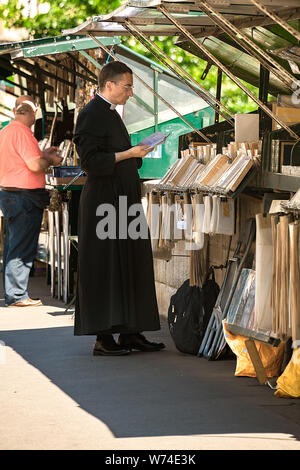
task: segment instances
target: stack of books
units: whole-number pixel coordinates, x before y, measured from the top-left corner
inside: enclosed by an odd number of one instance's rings
[[[191,153],[191,146],[186,153],[181,152],[182,158],[178,159],[159,182],[156,189],[198,190],[205,192],[227,195],[233,194],[253,167],[257,167],[260,163],[261,153],[261,141],[250,143],[241,143],[231,142],[228,146],[223,148],[222,153],[214,155],[215,148],[212,146],[216,144],[193,146],[196,151],[197,155]],[[203,157],[199,158],[200,152]]]

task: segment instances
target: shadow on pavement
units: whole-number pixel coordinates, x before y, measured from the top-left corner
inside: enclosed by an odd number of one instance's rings
[[[167,349],[161,352],[149,353],[137,352],[125,357],[92,357],[94,337],[73,337],[73,327],[53,327],[53,328],[6,331],[1,332],[0,339],[46,376],[58,387],[78,403],[81,408],[107,424],[116,437],[167,436],[173,435],[259,433],[285,433],[300,438],[300,409],[295,400],[281,400],[274,397],[272,389],[261,385],[254,379],[234,377],[235,360],[210,362],[204,359],[178,353],[168,336],[158,338],[167,342]],[[155,339],[152,334],[147,337]]]

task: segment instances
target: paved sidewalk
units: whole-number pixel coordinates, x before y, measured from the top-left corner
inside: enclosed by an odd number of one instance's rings
[[[0,305],[0,340],[6,344],[0,348],[0,449],[68,449],[72,450],[103,449],[107,450],[140,449],[227,449],[276,449],[281,450],[300,449],[300,406],[297,400],[276,398],[269,387],[259,385],[256,379],[234,377],[235,359],[212,362],[177,352],[170,338],[165,318],[160,332],[146,334],[150,339],[164,341],[168,348],[162,352],[148,353],[137,352],[125,357],[93,357],[91,353],[95,337],[74,337],[72,313],[64,314],[64,304],[51,298],[49,288],[41,276],[30,280],[32,297],[42,295],[44,306],[31,308],[4,308],[2,294]]]

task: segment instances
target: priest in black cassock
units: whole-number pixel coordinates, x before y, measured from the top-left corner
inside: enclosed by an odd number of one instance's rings
[[[104,66],[99,75],[99,91],[95,96],[80,112],[77,121],[74,138],[77,152],[80,158],[81,168],[87,173],[87,180],[81,195],[79,211],[78,236],[78,256],[77,287],[74,335],[97,335],[93,355],[124,355],[133,350],[150,351],[158,351],[164,348],[164,344],[148,341],[141,332],[159,330],[160,326],[154,279],[152,251],[148,227],[145,236],[133,236],[128,229],[134,218],[130,209],[135,204],[141,204],[141,191],[138,170],[142,164],[142,159],[151,149],[141,145],[132,147],[129,135],[119,114],[115,109],[116,105],[124,105],[133,92],[133,77],[131,69],[123,63],[115,61]],[[142,209],[135,220],[147,222]],[[113,337],[114,333],[119,333],[118,342]]]

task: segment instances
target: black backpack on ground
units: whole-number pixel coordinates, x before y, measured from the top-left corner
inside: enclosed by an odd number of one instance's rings
[[[208,323],[219,292],[219,287],[215,281],[213,271],[212,272],[212,279],[207,278],[202,288],[189,285],[190,279],[185,281],[171,298],[168,313],[168,319],[169,331],[177,349],[181,352],[197,355]]]

